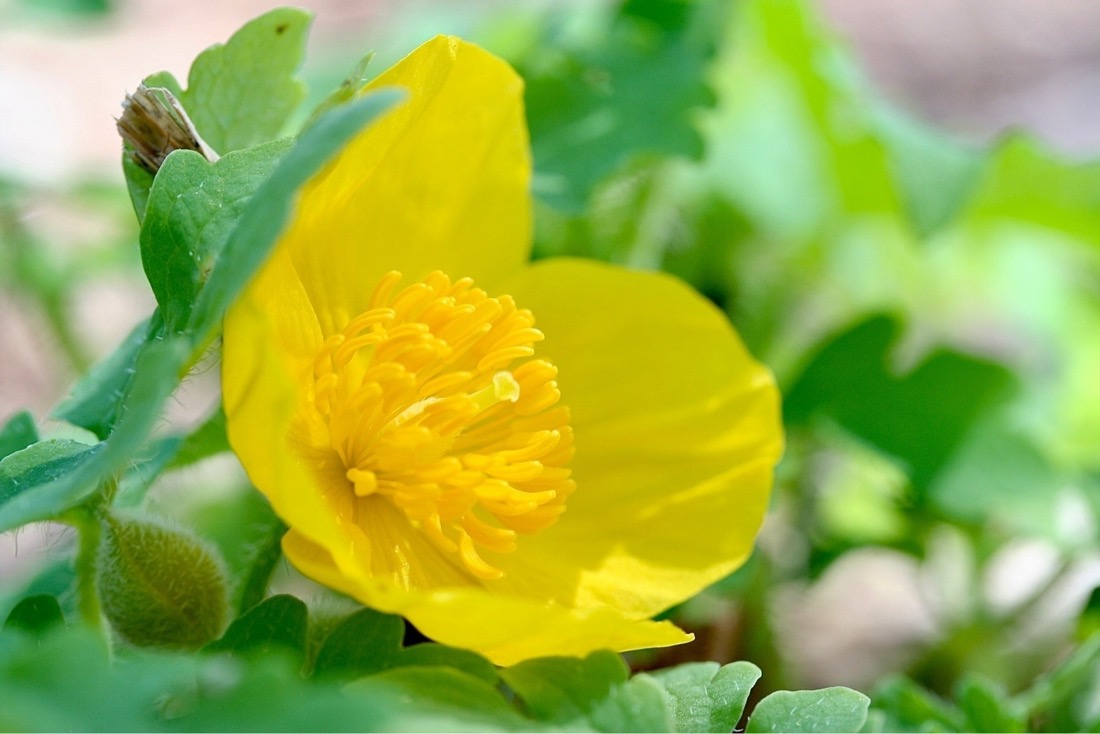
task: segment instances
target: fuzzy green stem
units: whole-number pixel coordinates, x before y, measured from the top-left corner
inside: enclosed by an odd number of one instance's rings
[[[88,627],[103,633],[104,627],[101,603],[97,586],[97,575],[99,548],[102,530],[100,522],[95,512],[86,508],[81,508],[71,513],[70,518],[77,531],[78,537],[78,544],[75,562],[75,569],[78,610],[81,618]]]

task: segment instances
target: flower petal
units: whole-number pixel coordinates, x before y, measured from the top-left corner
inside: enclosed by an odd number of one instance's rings
[[[292,530],[284,539],[283,546],[288,559],[308,576],[358,599],[372,608],[405,616],[427,636],[442,643],[476,650],[498,665],[510,665],[529,658],[551,655],[582,656],[599,649],[627,650],[675,645],[690,641],[693,637],[668,622],[628,619],[613,608],[578,610],[529,598],[503,596],[475,587],[423,591],[400,589],[377,580],[350,574],[338,568],[329,553]]]
[[[412,282],[439,268],[455,278],[469,276],[482,283],[517,269],[528,257],[531,231],[530,156],[522,102],[522,81],[504,61],[460,39],[440,36],[425,44],[368,85],[369,89],[394,86],[407,88],[410,99],[394,108],[350,143],[335,162],[303,189],[295,218],[283,240],[326,335],[363,310],[378,279],[389,270],[399,270]]]
[[[285,300],[276,299],[271,284],[294,276],[285,257],[275,256],[227,315],[224,326],[222,387],[229,442],[247,470],[251,482],[265,494],[279,515],[313,537],[343,537],[339,509],[318,490],[313,490],[317,481],[300,459],[289,451],[288,433],[299,399],[300,370],[310,361],[303,356],[317,327],[311,311],[300,303],[302,290],[285,289]],[[295,337],[300,343],[298,352],[287,346]],[[277,323],[286,337],[282,340],[273,323]]]
[[[437,269],[488,280],[518,268],[528,255],[531,205],[528,192],[530,161],[522,104],[522,82],[506,63],[471,44],[441,36],[419,48],[368,86],[406,86],[411,98],[361,133],[338,157],[303,189],[291,226],[224,322],[223,389],[231,443],[256,486],[270,499],[277,512],[309,537],[333,545],[359,548],[359,557],[370,562],[368,544],[354,521],[356,500],[343,492],[328,492],[288,447],[288,435],[305,388],[312,380],[313,361],[325,337],[363,309],[381,276],[391,270],[403,271],[407,283]],[[454,579],[453,571],[436,562],[435,582]]]
[[[614,606],[630,617],[648,617],[686,598],[737,568],[750,553],[767,505],[773,470],[783,448],[778,393],[771,374],[748,354],[723,314],[684,284],[663,274],[640,273],[587,261],[562,259],[539,262],[499,286],[535,314],[536,326],[547,335],[539,350],[558,366],[563,403],[571,408],[576,450],[573,466],[577,486],[558,525],[521,540],[517,552],[492,557],[507,574],[495,587],[506,593],[530,593],[536,587],[567,605],[583,608]]]

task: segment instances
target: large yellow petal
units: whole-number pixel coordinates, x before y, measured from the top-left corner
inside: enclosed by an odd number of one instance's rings
[[[226,319],[223,379],[230,440],[251,478],[285,520],[310,537],[338,548],[359,548],[359,561],[377,567],[390,559],[370,558],[369,544],[355,519],[359,505],[343,486],[330,491],[288,442],[294,415],[312,378],[313,359],[326,336],[364,308],[380,276],[392,269],[403,271],[407,283],[437,269],[486,280],[514,270],[528,257],[530,224],[529,155],[522,105],[522,82],[506,63],[470,44],[443,36],[425,44],[373,82],[369,87],[404,86],[410,99],[362,132],[328,167],[304,188],[287,232]],[[426,542],[438,582],[453,580],[456,574]]]
[[[442,36],[425,44],[371,83],[368,88],[404,87],[411,96],[351,141],[335,162],[303,189],[295,217],[280,246],[287,249],[326,335],[363,310],[379,277],[391,269],[401,271],[411,283],[437,268],[456,278],[468,276],[482,283],[517,269],[528,258],[531,226],[530,155],[522,102],[522,81],[504,61],[462,40]]]
[[[668,646],[690,641],[693,637],[669,623],[626,618],[619,610],[609,607],[581,610],[542,601],[538,598],[501,595],[476,587],[431,590],[401,589],[379,580],[339,568],[329,553],[292,530],[284,539],[284,551],[293,564],[307,575],[376,609],[405,616],[429,637],[443,643],[475,650],[499,665],[510,665],[525,659],[550,655],[582,656],[599,649],[627,650]]]
[[[301,368],[318,329],[301,289],[272,287],[294,281],[294,274],[285,257],[275,256],[227,314],[224,325],[222,387],[229,442],[247,470],[250,480],[269,500],[279,515],[312,537],[325,537],[349,543],[341,497],[333,493],[325,494],[317,484],[316,475],[299,454],[291,452],[288,440],[292,420],[300,404]]]
[[[289,526],[328,549],[354,574],[363,573],[389,579],[401,586],[431,587],[469,583],[469,576],[459,570],[457,560],[442,553],[391,503],[376,497],[355,497],[334,454],[323,450],[329,440],[327,431],[310,407],[305,394],[313,379],[313,361],[322,340],[317,319],[284,249],[276,252],[225,317],[223,361],[223,396],[229,440],[253,482]],[[375,548],[387,548],[387,553],[377,553]]]
[[[547,335],[539,350],[558,366],[562,400],[572,411],[576,453],[573,465],[577,488],[558,524],[534,536],[522,538],[517,552],[492,558],[507,574],[496,586],[503,592],[549,594],[563,603],[583,608],[611,605],[634,617],[648,617],[686,598],[738,567],[750,553],[767,505],[774,467],[783,449],[778,393],[770,372],[750,357],[723,314],[681,282],[662,274],[640,273],[587,261],[561,259],[537,263],[499,286],[535,313],[536,325]]]

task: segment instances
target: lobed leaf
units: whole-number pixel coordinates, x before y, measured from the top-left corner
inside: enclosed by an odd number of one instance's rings
[[[752,663],[741,661],[722,666],[712,662],[691,663],[638,675],[635,679],[645,676],[651,678],[667,692],[668,712],[677,732],[707,732],[724,733],[732,731],[740,720],[751,690],[763,673]]]
[[[296,8],[279,8],[262,15],[246,24],[225,43],[212,46],[200,54],[193,63],[188,76],[188,88],[181,93],[180,99],[200,134],[221,155],[267,142],[279,136],[291,115],[305,97],[305,85],[294,76],[302,62],[311,14]]]
[[[723,29],[721,3],[697,3],[672,16],[646,17],[633,6],[594,22],[600,27],[579,40],[562,42],[563,28],[552,28],[527,57],[514,60],[526,83],[525,103],[528,112],[538,196],[555,207],[574,213],[582,210],[595,186],[623,165],[646,154],[701,156],[703,142],[695,124],[695,116],[715,100],[706,83],[706,69],[715,52],[715,34]]]
[[[866,721],[870,699],[861,693],[845,687],[832,687],[818,690],[794,691],[777,691],[762,699],[755,707],[745,730],[747,734],[766,732],[858,732]]]

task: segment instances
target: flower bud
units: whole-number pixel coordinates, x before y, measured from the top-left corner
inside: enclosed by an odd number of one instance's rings
[[[104,613],[120,637],[135,645],[183,648],[197,648],[219,636],[227,623],[228,599],[226,575],[220,555],[212,545],[182,530],[148,518],[109,513],[104,516],[97,580]]]

